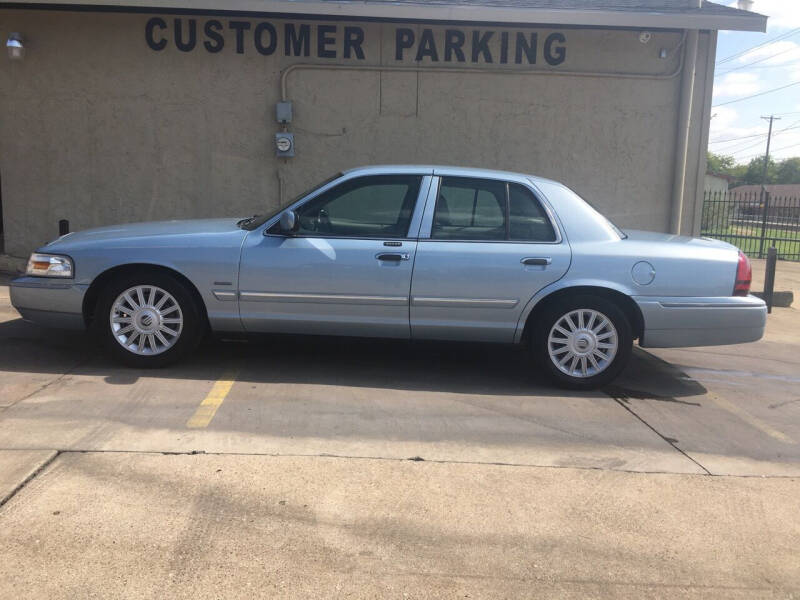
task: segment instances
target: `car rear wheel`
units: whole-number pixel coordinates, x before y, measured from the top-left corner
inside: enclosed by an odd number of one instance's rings
[[[101,292],[94,318],[93,327],[113,356],[129,366],[144,368],[165,366],[179,359],[195,348],[202,334],[202,320],[197,306],[190,292],[183,283],[168,274],[156,272],[144,272],[120,277],[114,280]]]
[[[597,296],[582,295],[572,297],[564,301],[553,302],[538,316],[532,339],[533,349],[539,363],[554,382],[563,387],[574,389],[593,389],[608,383],[618,376],[629,359],[632,347],[631,326],[623,311],[611,301]]]

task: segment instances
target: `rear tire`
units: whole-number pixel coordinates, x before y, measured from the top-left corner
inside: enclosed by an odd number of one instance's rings
[[[531,340],[533,353],[537,362],[553,382],[561,387],[586,390],[601,387],[616,378],[624,368],[630,357],[633,340],[631,326],[623,311],[611,301],[601,297],[589,295],[577,295],[550,304],[538,315]]]
[[[100,293],[92,325],[93,331],[116,360],[128,366],[140,368],[157,368],[173,363],[194,350],[204,333],[204,320],[190,290],[176,278],[161,272],[144,270],[114,278]]]

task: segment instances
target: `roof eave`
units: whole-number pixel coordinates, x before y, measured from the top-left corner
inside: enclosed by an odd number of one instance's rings
[[[21,0],[4,4],[17,7],[37,5],[42,8],[58,8],[85,7],[101,9],[171,10],[222,11],[285,14],[350,18],[363,18],[436,21],[571,25],[614,27],[756,31],[766,32],[767,17],[754,13],[726,15],[704,13],[698,9],[681,12],[606,10],[597,9],[581,10],[522,8],[495,6],[478,6],[411,3],[381,3],[342,1],[344,2],[289,0],[227,0],[222,10],[220,0],[62,0],[55,2],[48,0]]]

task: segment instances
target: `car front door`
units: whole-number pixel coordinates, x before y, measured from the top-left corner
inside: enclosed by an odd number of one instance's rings
[[[411,279],[422,207],[417,198],[426,196],[432,178],[422,172],[345,177],[293,206],[299,226],[292,235],[282,235],[276,218],[268,222],[263,231],[255,230],[245,239],[240,266],[239,302],[242,322],[247,331],[390,337],[409,338],[409,300]]]
[[[412,338],[513,342],[519,319],[526,304],[539,290],[561,278],[567,271],[571,258],[570,246],[563,240],[556,223],[533,189],[524,179],[506,180],[443,175],[434,178],[421,227],[413,277],[410,314]]]

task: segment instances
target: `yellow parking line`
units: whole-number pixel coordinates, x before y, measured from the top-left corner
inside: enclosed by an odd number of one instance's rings
[[[738,417],[750,425],[773,438],[785,443],[792,444],[796,443],[792,438],[780,431],[772,427],[768,424],[751,415],[743,409],[729,401],[715,394],[710,397],[717,405]]]
[[[207,427],[224,401],[235,381],[238,374],[238,370],[229,370],[224,373],[214,385],[206,397],[198,407],[194,414],[186,423],[186,427],[191,428],[203,428]]]

